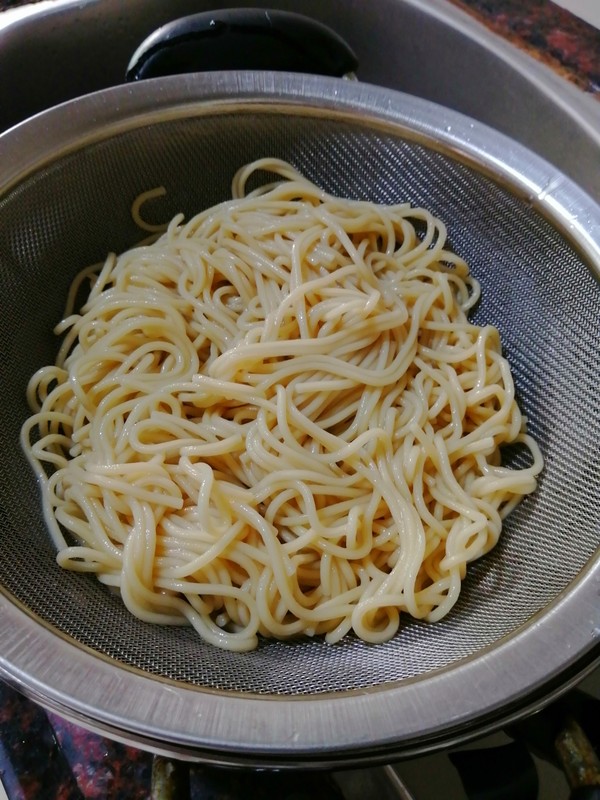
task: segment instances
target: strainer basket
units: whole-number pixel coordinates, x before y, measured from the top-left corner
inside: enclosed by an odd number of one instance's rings
[[[398,93],[351,81],[280,73],[231,72],[160,79],[91,95],[45,113],[0,137],[0,333],[3,347],[0,440],[0,675],[40,702],[85,725],[166,753],[221,762],[276,764],[337,762],[412,754],[467,737],[520,714],[585,671],[597,656],[600,627],[599,502],[600,208],[555,168],[501,135],[445,108]],[[483,290],[473,320],[498,326],[514,374],[518,399],[546,461],[539,488],[510,515],[496,550],[470,567],[459,602],[447,618],[434,625],[406,620],[392,641],[374,647],[349,636],[333,647],[320,640],[262,641],[255,653],[233,654],[204,644],[191,629],[155,627],[131,617],[119,600],[91,577],[60,570],[41,514],[39,489],[19,446],[19,429],[26,416],[25,387],[33,371],[56,358],[57,341],[50,331],[61,317],[68,286],[79,268],[136,243],[141,236],[130,215],[131,201],[143,190],[164,184],[168,194],[145,207],[145,214],[163,222],[181,210],[187,216],[228,196],[231,178],[241,164],[266,155],[285,158],[329,192],[344,196],[425,206],[447,223],[452,248],[467,259]],[[518,465],[522,453],[507,455]]]

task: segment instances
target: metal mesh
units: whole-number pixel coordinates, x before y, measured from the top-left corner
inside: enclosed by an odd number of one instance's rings
[[[597,382],[600,353],[600,291],[584,261],[549,223],[521,200],[474,170],[424,146],[347,122],[249,113],[170,121],[129,132],[66,157],[21,184],[0,203],[0,336],[3,344],[0,443],[0,586],[34,615],[77,642],[125,665],[178,682],[228,691],[297,695],[359,689],[425,674],[488,648],[539,612],[573,580],[593,554],[600,539],[597,506],[599,476]],[[500,544],[490,555],[471,566],[458,604],[447,618],[434,625],[406,620],[399,634],[389,643],[372,647],[351,637],[332,647],[320,641],[262,642],[255,653],[231,654],[206,645],[190,629],[156,627],[136,620],[93,578],[59,570],[41,514],[38,488],[18,444],[20,426],[27,415],[25,387],[32,372],[55,357],[57,342],[50,331],[61,316],[68,285],[79,268],[135,243],[141,237],[130,217],[131,202],[139,192],[164,183],[168,194],[144,209],[161,221],[182,210],[187,216],[228,196],[231,177],[239,165],[266,154],[285,158],[326,189],[344,196],[423,205],[447,222],[452,247],[468,260],[484,291],[474,321],[496,324],[513,368],[519,401],[547,459],[539,491],[524,501],[507,521]]]

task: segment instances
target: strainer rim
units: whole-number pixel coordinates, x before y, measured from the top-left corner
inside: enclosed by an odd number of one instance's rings
[[[234,697],[171,686],[104,662],[42,628],[0,593],[0,674],[46,704],[133,740],[160,741],[192,754],[198,748],[257,756],[330,754],[367,748],[402,746],[463,726],[521,700],[595,648],[600,640],[599,565],[597,556],[564,594],[539,615],[489,652],[403,686],[343,696],[288,698]],[[0,136],[0,197],[26,174],[84,142],[107,137],[128,128],[162,121],[173,115],[212,113],[238,107],[334,116],[351,115],[365,125],[383,125],[410,130],[493,175],[555,224],[584,255],[597,277],[600,273],[600,207],[555,167],[507,137],[463,115],[424,100],[368,84],[285,73],[233,72],[165,78],[111,89],[71,101],[19,125]],[[450,674],[460,675],[462,692],[441,684]],[[426,698],[414,688],[427,683]],[[95,698],[84,695],[92,684]]]

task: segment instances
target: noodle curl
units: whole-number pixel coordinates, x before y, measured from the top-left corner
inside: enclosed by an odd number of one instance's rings
[[[457,600],[468,564],[489,551],[498,541],[504,516],[535,487],[543,457],[526,431],[497,329],[472,324],[467,317],[480,292],[464,260],[447,249],[445,225],[426,210],[404,204],[389,206],[331,197],[282,161],[263,159],[243,167],[233,179],[232,198],[185,221],[179,214],[156,240],[109,259],[75,281],[64,320],[55,331],[64,337],[55,365],[42,368],[31,379],[27,394],[33,414],[22,428],[22,445],[40,479],[46,516],[63,568],[88,572],[119,591],[128,609],[140,619],[159,624],[191,624],[206,642],[240,652],[257,647],[258,637],[322,636],[334,643],[351,631],[367,642],[383,642],[397,633],[402,613],[434,622],[448,613]],[[531,466],[510,470],[501,464],[501,446],[520,442],[532,452]],[[247,181],[258,169],[276,173],[276,181],[247,192]],[[92,280],[84,306],[74,309],[80,287]]]

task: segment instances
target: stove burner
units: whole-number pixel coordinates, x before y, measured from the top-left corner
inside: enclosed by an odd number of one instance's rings
[[[40,707],[0,681],[0,800],[3,786],[8,800],[31,800],[42,797],[60,800],[106,799],[149,800],[238,800],[245,797],[261,800],[430,800],[442,797],[446,800],[527,800],[600,800],[600,700],[582,689],[572,690],[547,708],[507,729],[501,734],[483,740],[476,745],[386,766],[334,772],[294,769],[276,771],[227,768],[173,761],[94,734]]]

